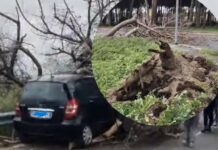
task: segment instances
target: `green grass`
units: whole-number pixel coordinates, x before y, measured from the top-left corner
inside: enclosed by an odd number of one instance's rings
[[[140,123],[143,123],[149,125],[160,125],[158,126],[167,125],[171,125],[180,123],[185,120],[196,114],[200,110],[203,108],[204,104],[200,99],[204,99],[202,98],[206,96],[203,94],[199,93],[198,99],[194,99],[190,100],[187,95],[187,94],[186,90],[184,92],[178,95],[174,98],[172,103],[169,104],[164,102],[166,100],[163,98],[158,98],[151,94],[148,95],[143,98],[140,98],[134,101],[120,102],[116,102],[112,103],[112,106],[125,116],[130,118]],[[161,106],[166,109],[161,113],[159,117],[157,118],[152,117],[152,107],[154,106]]]
[[[217,50],[209,49],[203,49],[199,51],[201,52],[200,53],[206,56],[209,56],[218,57],[218,51]]]
[[[8,89],[5,87],[1,87],[0,90],[0,112],[14,111],[16,104],[20,96],[19,97],[20,93],[20,88],[17,87],[17,86],[13,86]]]
[[[193,32],[208,33],[218,33],[218,27],[216,26],[212,27],[204,27],[206,28],[201,27],[197,27],[183,28],[182,31],[187,32]]]
[[[11,137],[13,128],[12,125],[2,125],[4,126],[0,126],[0,136],[2,136]]]
[[[158,125],[169,125],[181,123],[182,121],[186,120],[195,115],[203,108],[204,104],[201,100],[204,96],[205,98],[205,94],[199,93],[198,98],[199,99],[192,99],[188,98],[186,91],[182,91],[184,92],[176,96],[171,104],[167,106],[166,110],[161,113],[158,120]]]
[[[10,86],[11,87],[7,87],[2,85],[0,87],[0,113],[5,112],[11,111],[15,111],[15,107],[17,102],[18,102],[20,95],[20,90],[21,92],[20,88],[14,85]],[[5,126],[0,126],[0,135],[5,136],[11,136],[12,130],[12,126],[4,125]]]
[[[116,102],[112,103],[112,105],[116,110],[120,110],[118,111],[125,116],[130,118],[141,123],[144,123],[149,124],[150,122],[149,118],[148,117],[149,110],[151,107],[152,106],[162,101],[156,97],[155,96],[151,94],[152,95],[148,95],[143,98],[138,98],[138,99],[134,101],[120,102]]]
[[[129,38],[122,38],[118,37],[120,38],[97,38],[94,42],[93,59],[92,64],[93,62],[93,68],[95,77],[98,84],[103,94],[104,94],[108,91],[107,90],[117,86],[119,83],[121,79],[122,79],[132,71],[136,66],[136,65],[141,64],[144,60],[148,59],[151,54],[148,51],[149,48],[158,48],[156,44],[155,43],[144,38],[135,38],[137,37]]]

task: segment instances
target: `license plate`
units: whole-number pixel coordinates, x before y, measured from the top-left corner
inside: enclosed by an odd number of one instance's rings
[[[31,110],[30,115],[32,118],[43,119],[51,119],[52,117],[52,112],[42,111],[32,111]]]

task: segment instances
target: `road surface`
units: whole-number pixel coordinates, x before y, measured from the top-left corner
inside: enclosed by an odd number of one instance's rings
[[[117,144],[106,144],[93,146],[87,149],[92,150],[103,150],[101,149],[108,150],[135,150],[133,149],[142,150],[190,150],[190,148],[185,148],[181,142],[181,139],[166,139],[162,141],[156,142],[154,138],[154,144],[153,142],[149,144],[141,144],[137,146],[134,146],[130,147],[126,145],[121,143]],[[193,150],[217,150],[218,148],[218,128],[214,129],[213,133],[203,134],[197,134],[196,139],[195,148],[194,146]],[[63,145],[49,144],[35,144],[29,145],[19,144],[14,146],[6,148],[1,148],[1,150],[67,150],[67,146]]]
[[[134,149],[141,150],[190,150],[190,148],[185,147],[182,143],[182,137],[178,139],[173,138],[169,138],[153,139],[149,140],[149,142],[143,141],[138,144],[133,145],[129,146],[124,143],[104,143],[92,146],[86,149],[91,150],[136,150]],[[218,127],[213,127],[213,132],[211,133],[204,133],[206,134],[201,133],[201,129],[203,128],[202,121],[203,123],[202,112],[200,116],[200,123],[195,133],[195,146],[191,149],[196,150],[218,150]],[[21,144],[14,145],[9,147],[0,148],[0,150],[68,150],[67,144],[59,143],[51,143],[47,142],[39,143],[38,142],[29,145]]]

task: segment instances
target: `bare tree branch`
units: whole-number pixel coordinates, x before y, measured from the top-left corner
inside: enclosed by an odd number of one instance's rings
[[[93,25],[97,18],[98,17],[100,17],[100,15],[103,15],[105,10],[113,3],[116,1],[113,0],[111,0],[104,5],[103,1],[101,4],[103,5],[99,5],[99,7],[97,11],[93,17],[92,18],[90,17],[91,13],[90,15],[91,11],[91,6],[89,8],[88,11],[89,16],[88,19],[89,25],[88,23],[89,27],[88,25],[87,37],[90,37]],[[87,0],[90,1],[94,1],[92,0]],[[91,4],[90,2],[90,6]]]
[[[76,26],[78,30],[78,32],[82,35],[80,36],[85,37],[85,35],[83,33],[82,27],[81,26],[78,22],[78,21],[72,12],[72,11],[69,7],[69,6],[66,1],[67,0],[63,0],[66,8],[68,9],[66,10],[70,13],[71,17],[70,20],[72,25]]]
[[[52,39],[57,39],[60,43],[60,47],[53,47],[54,53],[45,54],[46,56],[50,56],[62,54],[65,54],[71,57],[76,67],[75,68],[79,70],[83,70],[87,67],[88,69],[91,65],[92,45],[91,35],[93,27],[97,21],[98,17],[104,13],[107,7],[109,7],[111,3],[115,2],[115,0],[111,0],[106,3],[100,1],[102,0],[85,0],[88,5],[88,10],[87,19],[88,23],[84,25],[80,22],[80,17],[75,14],[68,4],[66,0],[63,0],[65,8],[61,11],[57,8],[55,2],[53,8],[53,18],[57,26],[55,29],[52,29],[51,24],[45,16],[41,0],[37,0],[39,7],[40,18],[43,27],[40,27],[32,23],[26,16],[20,6],[17,0],[16,0],[17,6],[20,13],[26,22],[34,29],[41,34],[48,36],[49,39],[54,38]],[[97,5],[98,4],[94,2],[98,2],[102,5]],[[95,4],[99,7],[95,9]],[[67,35],[67,31],[71,35]],[[83,32],[86,31],[86,33]]]
[[[61,24],[65,25],[70,29],[77,35],[81,42],[82,41],[84,40],[84,37],[81,36],[81,33],[78,32],[74,24],[72,24],[74,23],[70,24],[65,20],[68,19],[64,17],[64,19],[61,19],[57,14],[56,6],[54,3],[54,18],[58,20]],[[69,11],[65,12],[68,13],[68,12]],[[63,33],[62,34],[63,36]]]
[[[0,16],[1,16],[15,23],[16,24],[17,24],[17,20],[16,20],[9,16],[1,12],[0,11]]]
[[[23,47],[20,47],[19,49],[28,56],[29,56],[29,57],[37,67],[38,71],[38,76],[42,76],[43,70],[42,72],[42,68],[39,62],[35,56],[27,49]]]
[[[41,76],[42,74],[42,70],[41,66],[38,61],[28,49],[23,47],[24,40],[27,35],[26,34],[22,36],[21,35],[21,29],[20,18],[19,13],[17,8],[16,7],[17,16],[17,20],[5,14],[0,12],[0,16],[5,18],[5,19],[9,20],[13,23],[16,24],[17,31],[15,40],[11,39],[12,43],[14,43],[7,46],[4,45],[4,41],[2,39],[6,38],[7,39],[6,37],[1,37],[2,42],[0,45],[0,75],[1,75],[19,85],[19,86],[23,86],[23,81],[19,79],[20,78],[16,76],[14,72],[14,68],[17,61],[18,53],[19,50],[23,52],[31,59],[38,69],[38,75]]]
[[[46,28],[46,30],[41,29],[30,22],[27,17],[26,17],[19,4],[18,0],[16,0],[17,6],[19,10],[19,11],[26,22],[33,28],[37,31],[43,34],[48,35],[52,35],[59,38],[59,39],[63,39],[69,41],[69,42],[73,42],[80,43],[80,41],[68,36],[61,35],[53,31],[51,31],[49,27],[44,18],[44,14],[42,9],[41,11],[42,7],[40,7],[41,13],[41,19],[43,23]],[[39,0],[38,1],[41,5],[41,1]]]

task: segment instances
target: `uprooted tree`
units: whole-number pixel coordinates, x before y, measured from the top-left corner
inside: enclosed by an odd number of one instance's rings
[[[157,96],[161,97],[165,97],[170,100],[177,95],[182,91],[186,89],[190,98],[194,98],[196,96],[196,92],[216,92],[214,91],[208,91],[208,87],[215,85],[214,79],[210,76],[210,72],[213,71],[214,67],[213,65],[209,64],[205,58],[199,56],[195,57],[184,54],[180,55],[175,55],[168,44],[160,40],[160,50],[149,49],[149,51],[157,54],[153,56],[150,60],[143,62],[142,65],[135,69],[132,73],[123,83],[119,88],[115,90],[108,96],[110,100],[115,101],[119,101],[132,100],[137,98],[137,94],[141,91],[141,96],[146,96],[149,92],[153,91]],[[206,87],[202,86],[204,83],[208,85]]]
[[[169,134],[169,132],[177,132],[179,128],[179,124],[200,112],[214,98],[217,93],[217,79],[216,66],[204,57],[198,56],[192,56],[188,54],[176,53],[172,50],[168,43],[163,41],[170,40],[173,36],[168,32],[163,30],[163,27],[154,26],[145,21],[140,11],[130,19],[125,20],[112,28],[109,32],[105,34],[105,37],[113,37],[120,29],[125,28],[129,29],[131,25],[130,31],[120,36],[135,36],[139,35],[145,37],[151,37],[156,40],[160,48],[159,50],[153,49],[148,50],[152,53],[155,53],[151,59],[145,61],[128,75],[117,87],[110,89],[107,94],[107,98],[118,111],[141,123],[152,125],[150,126],[145,126],[134,123],[130,121],[122,120],[123,124],[128,126],[127,130],[133,129],[136,134],[140,135],[165,134]],[[146,102],[151,96],[153,101],[149,106],[143,106],[143,104],[148,105]],[[168,115],[169,120],[164,120]],[[179,110],[180,115],[175,111]],[[126,109],[126,111],[120,109]]]
[[[123,114],[140,123],[152,125],[150,126],[143,126],[125,119],[123,120],[124,126],[127,126],[127,130],[133,130],[134,134],[144,137],[146,135],[158,135],[162,134],[167,135],[174,133],[180,132],[179,128],[179,124],[200,112],[215,96],[217,92],[217,79],[216,66],[202,56],[193,56],[172,51],[168,43],[161,41],[159,43],[160,48],[159,50],[151,49],[150,52],[155,54],[148,60],[146,60],[129,74],[117,87],[113,88],[108,91],[107,98],[116,109]]]

